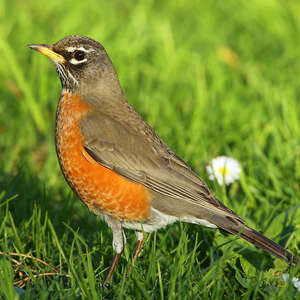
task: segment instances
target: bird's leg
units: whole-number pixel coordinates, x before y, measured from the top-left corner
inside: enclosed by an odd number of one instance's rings
[[[133,254],[133,264],[135,263],[142,248],[144,244],[145,240],[145,239],[147,236],[147,234],[139,231],[137,231],[136,234],[138,241],[136,245],[136,247]]]
[[[108,284],[111,278],[115,268],[124,249],[126,242],[126,238],[120,221],[110,216],[105,216],[105,221],[107,222],[113,233],[113,248],[116,253],[113,259],[111,266],[104,282],[104,284]]]
[[[118,262],[122,252],[120,253],[116,253],[113,259],[111,266],[104,282],[104,284],[108,284],[109,283],[115,268]]]
[[[132,265],[130,267],[129,273],[133,272],[132,271],[133,266],[135,263],[142,248],[144,244],[145,239],[147,236],[147,234],[139,231],[137,231],[136,234],[138,241],[135,248],[133,255],[132,261]]]

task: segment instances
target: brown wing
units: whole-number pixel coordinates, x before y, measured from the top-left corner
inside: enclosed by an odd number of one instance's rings
[[[172,207],[173,204],[184,201],[183,205],[180,205],[183,215],[189,211],[190,215],[198,208],[202,208],[200,216],[211,213],[213,215],[217,212],[227,214],[243,223],[242,219],[227,208],[213,196],[203,181],[191,169],[188,165],[171,151],[154,132],[151,128],[139,115],[128,102],[125,102],[113,110],[111,106],[107,107],[105,102],[100,109],[88,114],[86,118],[81,121],[81,129],[84,139],[85,150],[99,163],[131,181],[142,184],[158,195],[164,196],[158,201],[153,203],[154,208]]]

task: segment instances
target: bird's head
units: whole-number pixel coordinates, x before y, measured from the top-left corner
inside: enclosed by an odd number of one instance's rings
[[[67,91],[76,91],[81,89],[85,89],[87,93],[89,89],[97,87],[107,89],[108,87],[112,89],[120,89],[119,82],[115,71],[110,59],[102,45],[93,39],[83,36],[78,36],[74,35],[63,38],[53,45],[39,44],[34,44],[28,45],[31,49],[35,50],[49,57],[55,63],[63,88]]]

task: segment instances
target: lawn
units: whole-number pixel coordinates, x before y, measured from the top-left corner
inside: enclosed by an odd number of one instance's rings
[[[77,34],[89,36],[101,42],[112,59],[127,97],[137,110],[173,150],[188,163],[207,183],[221,201],[245,219],[249,225],[287,248],[300,258],[300,54],[300,2],[296,0],[243,1],[239,0],[215,1],[147,1],[41,1],[1,0],[0,5],[0,252],[0,298],[7,299],[119,299],[297,299],[300,294],[290,282],[284,283],[282,273],[300,278],[300,267],[290,269],[287,264],[234,237],[216,230],[184,223],[170,225],[149,236],[131,275],[127,276],[136,239],[133,231],[126,231],[128,242],[109,287],[102,286],[113,255],[111,231],[73,195],[60,172],[54,146],[54,132],[55,112],[61,89],[60,82],[53,66],[47,59],[28,49],[27,43],[53,43],[68,35]],[[210,180],[205,166],[219,154],[234,157],[242,164],[243,172],[240,180],[225,188]]]

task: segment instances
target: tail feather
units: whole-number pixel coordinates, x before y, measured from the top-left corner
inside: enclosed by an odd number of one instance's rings
[[[298,263],[298,260],[289,252],[283,247],[271,240],[261,234],[253,229],[247,226],[246,225],[243,229],[242,227],[240,232],[239,232],[232,228],[222,228],[226,231],[233,234],[238,235],[245,240],[253,244],[257,247],[281,259],[286,261],[289,264],[295,267]]]

